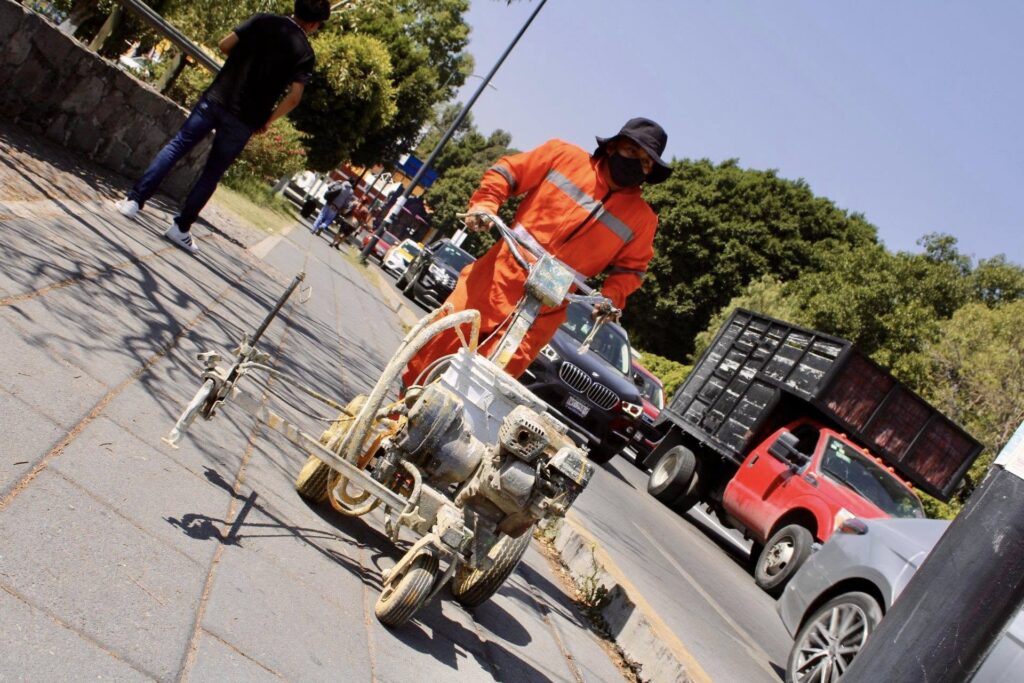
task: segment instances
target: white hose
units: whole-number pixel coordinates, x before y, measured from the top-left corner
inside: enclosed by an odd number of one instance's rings
[[[339,447],[338,453],[343,458],[355,464],[358,460],[363,444],[373,425],[374,417],[385,399],[388,389],[415,354],[441,332],[466,324],[471,324],[470,349],[475,350],[479,336],[480,318],[479,311],[471,309],[445,316],[438,320],[430,321],[438,315],[425,317],[413,328],[400,345],[398,350],[386,366],[376,384],[358,414],[354,425],[345,435]]]

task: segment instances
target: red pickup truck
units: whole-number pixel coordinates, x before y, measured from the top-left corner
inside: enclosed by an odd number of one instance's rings
[[[843,521],[852,517],[924,517],[924,511],[913,487],[945,501],[982,449],[978,442],[844,340],[737,308],[654,425],[663,438],[641,464],[652,469],[647,491],[680,513],[700,502],[706,503],[724,525],[742,531],[753,543],[754,577],[760,587],[777,594],[810,553],[815,543],[823,543]]]

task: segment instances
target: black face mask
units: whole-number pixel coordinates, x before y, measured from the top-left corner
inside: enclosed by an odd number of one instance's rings
[[[608,162],[611,179],[618,187],[633,187],[641,185],[646,180],[646,174],[643,169],[643,165],[640,159],[626,157],[616,153],[608,155]]]

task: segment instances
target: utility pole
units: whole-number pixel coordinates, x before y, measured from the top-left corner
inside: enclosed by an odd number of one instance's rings
[[[540,0],[537,6],[487,75],[483,78],[479,86],[450,125],[429,156],[396,201],[381,224],[371,236],[359,255],[360,262],[364,263],[379,239],[390,226],[402,209],[413,190],[418,185],[426,171],[431,168],[438,155],[461,124],[470,110],[505,60],[548,0]]]
[[[1023,422],[996,460],[985,479],[919,569],[842,678],[843,683],[877,683],[881,681],[927,681],[931,683],[960,683],[971,680],[1000,636],[1024,603],[1024,426]]]

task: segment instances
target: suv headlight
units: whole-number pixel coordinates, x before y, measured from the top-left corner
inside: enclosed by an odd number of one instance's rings
[[[442,282],[446,280],[447,274],[445,270],[441,267],[435,264],[430,264],[428,268],[429,274]]]
[[[559,359],[559,354],[549,344],[545,344],[540,350],[540,354],[552,362],[557,362]]]
[[[625,401],[621,401],[621,407],[622,411],[632,418],[635,419],[639,418],[643,413],[643,406]]]

